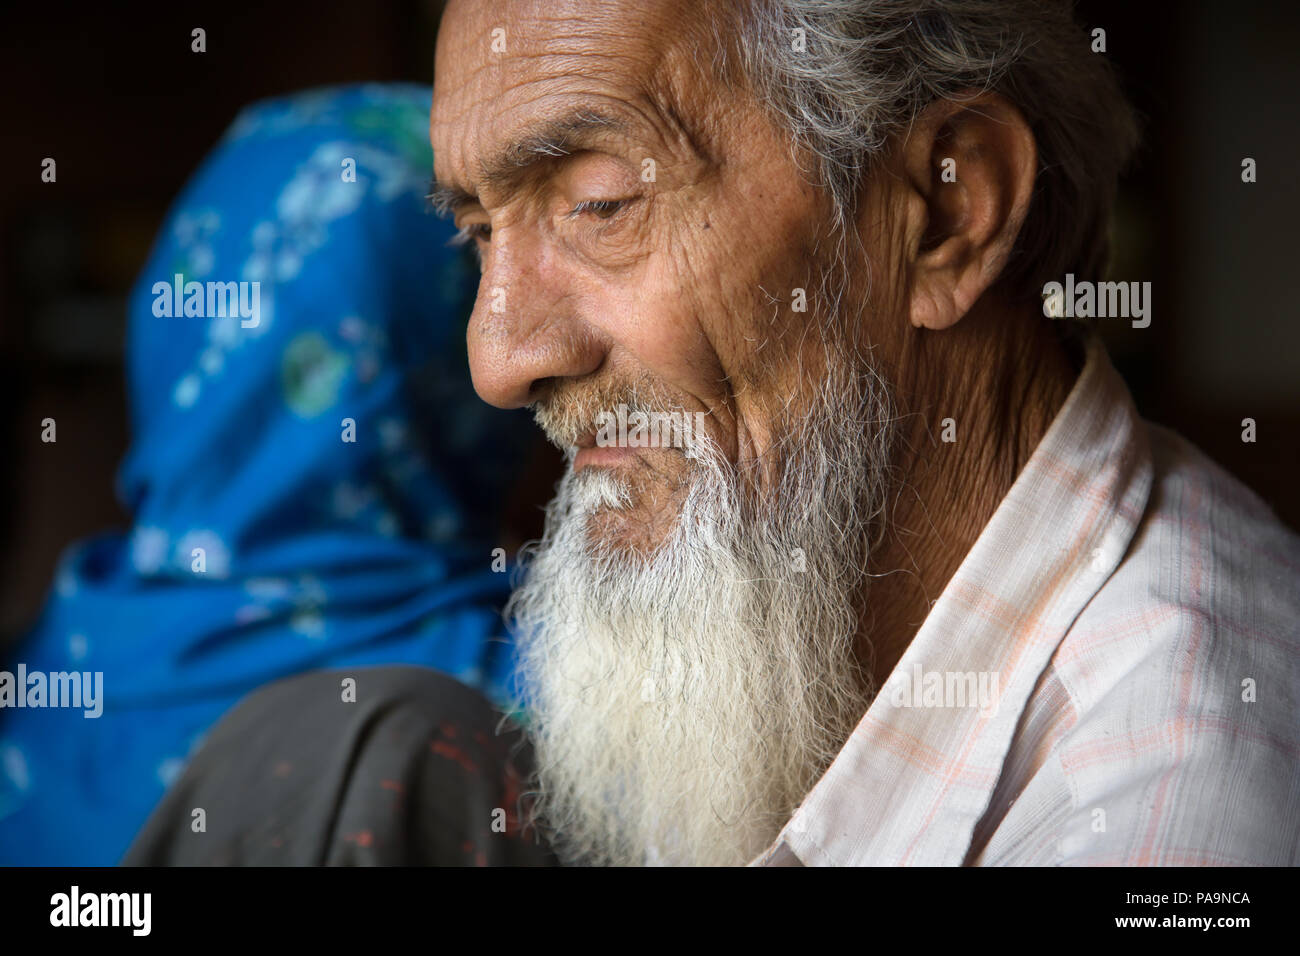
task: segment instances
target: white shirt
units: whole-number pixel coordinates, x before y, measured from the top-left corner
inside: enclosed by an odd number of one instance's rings
[[[1300,542],[1255,495],[1177,435],[1139,419],[1126,388],[1094,337],[1083,371],[1058,415],[838,756],[756,865],[1295,865],[1300,862]]]

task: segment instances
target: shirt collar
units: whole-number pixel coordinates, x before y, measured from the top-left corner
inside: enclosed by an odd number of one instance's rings
[[[1152,466],[1145,428],[1096,335],[1087,339],[1085,367],[1048,430],[928,615],[886,683],[838,755],[770,848],[751,865],[960,865],[966,858],[976,824],[985,812],[1021,716],[1054,651],[1080,612],[1119,564],[1144,512],[1152,481]],[[981,687],[996,691],[995,707],[952,706],[962,688]],[[936,682],[952,691],[944,706],[914,706],[934,703]]]

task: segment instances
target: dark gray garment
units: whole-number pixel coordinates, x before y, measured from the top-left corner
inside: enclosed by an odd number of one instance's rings
[[[526,784],[532,756],[521,732],[476,691],[434,670],[404,666],[315,671],[266,685],[241,701],[214,727],[180,779],[168,791],[126,853],[121,865],[556,865],[556,859],[533,829],[520,823],[527,818]],[[355,679],[355,702],[344,701],[343,679]],[[198,809],[204,810],[205,831],[197,833]]]

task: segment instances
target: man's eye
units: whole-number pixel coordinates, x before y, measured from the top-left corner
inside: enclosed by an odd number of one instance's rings
[[[448,244],[457,247],[471,246],[481,271],[484,264],[484,245],[490,242],[491,230],[490,224],[484,223],[474,223],[461,226]]]
[[[489,240],[491,233],[491,225],[486,223],[473,223],[461,227],[451,241],[453,245],[461,246]]]
[[[585,213],[590,213],[601,219],[609,219],[626,204],[626,200],[589,200],[578,203],[568,215],[568,218],[574,218]]]

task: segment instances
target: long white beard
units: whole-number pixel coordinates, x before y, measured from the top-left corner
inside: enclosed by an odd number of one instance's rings
[[[740,474],[707,440],[694,447],[695,473],[674,531],[652,555],[635,555],[589,538],[588,519],[600,510],[628,507],[631,493],[614,474],[603,469],[568,470],[548,511],[546,534],[508,611],[515,617],[538,769],[538,812],[562,856],[572,862],[621,865],[649,863],[743,865],[765,849],[831,761],[869,704],[873,692],[855,653],[869,540],[885,495],[890,405],[880,379],[840,361],[806,417],[786,424],[774,489],[757,492],[757,476]]]

